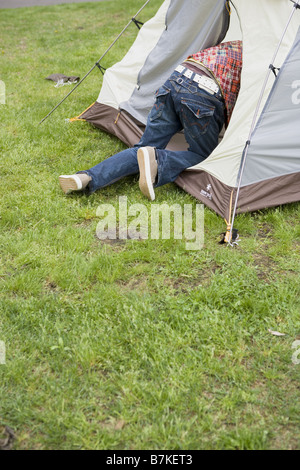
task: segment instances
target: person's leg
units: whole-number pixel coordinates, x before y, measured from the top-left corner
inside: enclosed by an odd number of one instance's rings
[[[90,194],[101,188],[103,188],[114,183],[124,177],[138,173],[137,152],[138,149],[134,147],[126,149],[104,160],[90,169],[77,173],[85,173],[92,178],[88,185],[88,190]]]
[[[90,193],[109,185],[117,181],[126,176],[133,175],[139,173],[139,167],[137,159],[137,153],[139,148],[144,147],[154,147],[165,148],[171,138],[176,132],[182,128],[180,121],[175,111],[168,81],[156,92],[156,99],[153,107],[149,114],[145,131],[139,143],[133,147],[120,152],[106,159],[88,170],[78,172],[78,174],[82,173],[88,175],[91,179],[86,186]],[[73,186],[69,188],[73,190]],[[65,177],[70,179],[70,176]]]
[[[129,148],[106,159],[88,170],[79,171],[73,175],[61,175],[59,178],[60,185],[65,193],[76,190],[79,191],[87,188],[88,192],[92,193],[98,189],[109,185],[126,176],[138,173],[137,155],[137,149],[133,148]]]

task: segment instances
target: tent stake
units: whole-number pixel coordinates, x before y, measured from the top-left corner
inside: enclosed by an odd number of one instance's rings
[[[112,43],[100,58],[94,65],[78,83],[53,109],[39,122],[39,124],[43,123],[68,97],[77,89],[80,85],[90,74],[96,67],[99,67],[99,63],[110,50],[131,24],[133,21],[135,24],[135,19],[139,14],[147,5],[150,1],[151,0],[147,0],[146,2],[130,20],[128,23]]]

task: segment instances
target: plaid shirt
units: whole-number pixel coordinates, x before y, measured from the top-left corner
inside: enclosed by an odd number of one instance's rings
[[[227,113],[227,126],[231,117],[233,109],[235,105],[240,88],[240,82],[242,63],[242,41],[233,41],[220,44],[217,46],[206,49],[188,57],[188,60],[197,62],[204,66],[211,71],[220,86],[224,96]]]

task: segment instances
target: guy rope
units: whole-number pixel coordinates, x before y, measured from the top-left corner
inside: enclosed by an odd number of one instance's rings
[[[52,110],[38,123],[40,124],[46,120],[68,97],[73,93],[90,74],[96,67],[99,68],[102,73],[104,69],[100,64],[101,61],[110,50],[132,23],[133,23],[140,29],[141,22],[136,20],[136,18],[140,13],[147,5],[150,1],[151,0],[147,0],[146,2],[130,20],[128,23],[112,43],[99,59],[94,65],[78,83]]]

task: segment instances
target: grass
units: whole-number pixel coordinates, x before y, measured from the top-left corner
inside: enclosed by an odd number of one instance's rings
[[[118,208],[118,196],[127,195],[129,204],[146,203],[139,192],[136,178],[129,178],[91,196],[79,195],[64,196],[58,185],[58,175],[89,167],[125,147],[118,140],[84,123],[68,124],[65,119],[79,114],[97,98],[101,82],[98,70],[42,125],[37,124],[68,91],[68,87],[57,89],[44,77],[57,72],[83,76],[106,49],[143,2],[127,0],[0,11],[0,79],[6,83],[7,105],[0,105],[1,130],[0,271],[0,340],[6,343],[6,365],[0,365],[0,426],[9,425],[17,435],[14,449],[299,449],[299,365],[292,363],[293,342],[300,339],[299,303],[300,205],[295,204],[238,216],[236,221],[242,240],[238,248],[230,249],[217,243],[225,222],[205,207],[205,244],[201,251],[186,251],[184,240],[119,240],[115,243],[103,243],[95,236],[98,219],[95,212],[100,204],[109,203]],[[167,185],[157,192],[157,203],[197,204],[195,200],[174,185]],[[107,67],[122,58],[137,33],[133,25],[109,54],[103,65]],[[139,18],[145,20],[152,15],[161,1],[153,0]],[[268,328],[286,333],[282,338],[270,335]]]

